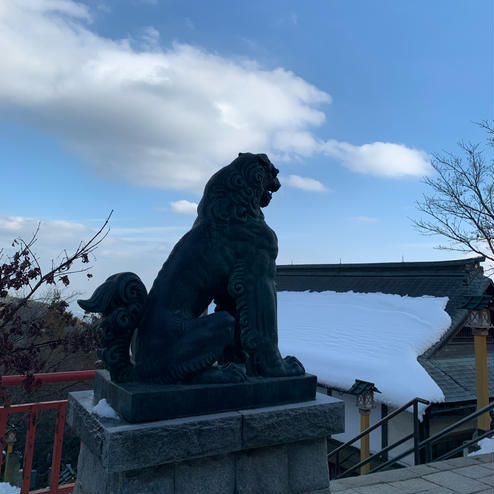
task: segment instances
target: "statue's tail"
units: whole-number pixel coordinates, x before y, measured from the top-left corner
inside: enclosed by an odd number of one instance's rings
[[[87,312],[96,312],[102,314],[102,319],[93,331],[99,348],[98,355],[110,373],[112,380],[116,382],[124,382],[133,380],[133,366],[130,360],[129,349],[133,333],[142,317],[147,294],[145,286],[136,274],[127,271],[110,276],[104,283],[97,288],[90,299],[77,301],[80,307]]]

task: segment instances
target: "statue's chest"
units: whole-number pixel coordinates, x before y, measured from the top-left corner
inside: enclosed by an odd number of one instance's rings
[[[243,245],[250,251],[258,252],[259,254],[263,253],[274,259],[277,257],[278,251],[278,241],[275,232],[263,221],[255,221],[257,222],[252,222],[247,225],[242,234]]]

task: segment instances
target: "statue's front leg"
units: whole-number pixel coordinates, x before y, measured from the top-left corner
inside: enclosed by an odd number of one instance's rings
[[[242,349],[249,355],[246,366],[248,375],[258,375],[268,377],[279,377],[305,374],[305,370],[301,363],[294,357],[290,356],[282,358],[278,348],[277,309],[277,299],[274,279],[268,276],[255,276],[255,270],[242,269],[240,274],[236,271],[234,279],[235,283],[230,283],[229,290],[236,300],[238,321],[240,328],[240,338]]]

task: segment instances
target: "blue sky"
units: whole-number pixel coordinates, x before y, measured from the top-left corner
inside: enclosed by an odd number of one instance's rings
[[[420,177],[429,172],[430,153],[455,150],[458,139],[481,141],[484,136],[471,122],[493,118],[493,6],[491,0],[450,0],[272,1],[268,2],[124,0],[75,2],[68,0],[3,0],[0,6],[0,162],[3,188],[0,206],[0,239],[5,246],[15,236],[28,237],[37,221],[43,221],[37,251],[44,259],[56,257],[61,248],[70,249],[89,236],[112,208],[111,233],[95,255],[93,280],[77,279],[73,287],[82,292],[92,291],[106,276],[118,271],[135,271],[149,284],[170,250],[195,219],[191,212],[209,175],[235,158],[238,151],[266,152],[280,169],[283,186],[265,212],[267,222],[277,231],[280,245],[279,263],[375,262],[450,259],[459,255],[433,249],[441,240],[418,235],[408,217],[417,217],[414,203],[426,191]]]

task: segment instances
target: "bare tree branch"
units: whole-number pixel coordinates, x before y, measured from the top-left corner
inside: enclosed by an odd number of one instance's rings
[[[27,295],[21,299],[14,310],[10,313],[9,317],[0,321],[0,329],[7,325],[21,308],[26,305],[35,292],[43,285],[47,283],[50,284],[54,282],[55,277],[60,278],[73,272],[64,273],[64,271],[68,271],[72,265],[76,260],[81,259],[86,262],[88,254],[93,252],[109,233],[107,226],[114,210],[112,210],[99,230],[86,242],[81,242],[75,252],[71,255],[66,254],[62,262],[57,265],[52,261],[52,269],[47,273],[43,275],[37,259],[30,248],[36,240],[39,229],[39,224],[30,242],[26,243],[21,239],[17,240],[27,251],[35,261],[39,269],[39,279],[31,288]],[[88,268],[74,271],[74,273],[87,271]]]
[[[424,177],[424,183],[428,186],[430,193],[423,196],[423,200],[416,203],[418,211],[424,213],[425,218],[411,219],[414,225],[422,234],[443,236],[451,242],[447,245],[442,245],[437,248],[461,252],[474,252],[494,262],[494,161],[486,152],[479,144],[466,143],[462,141],[458,144],[461,151],[459,155],[451,153],[433,155],[431,164],[435,172],[434,176]],[[491,153],[494,146],[494,129],[487,120],[476,124],[488,134],[487,143]]]
[[[109,233],[108,225],[113,211],[111,211],[102,226],[88,241],[80,242],[74,252],[63,249],[57,261],[52,260],[49,272],[43,272],[37,254],[33,251],[33,246],[37,240],[40,228],[39,223],[30,240],[17,239],[11,244],[15,251],[11,257],[5,255],[1,249],[0,257],[8,260],[0,265],[0,373],[33,375],[52,357],[62,360],[64,354],[84,350],[91,351],[94,342],[88,325],[78,320],[66,310],[69,304],[57,291],[48,301],[38,302],[34,299],[40,292],[40,287],[56,286],[57,280],[67,287],[70,283],[69,275],[88,271],[89,257]],[[9,291],[16,293],[26,289],[26,294],[20,297],[9,297]],[[66,332],[67,327],[78,328]],[[78,262],[84,263],[81,267],[77,266]],[[31,385],[28,378],[26,386]]]

